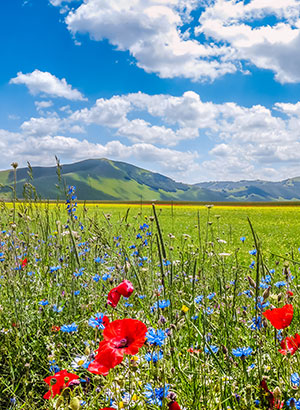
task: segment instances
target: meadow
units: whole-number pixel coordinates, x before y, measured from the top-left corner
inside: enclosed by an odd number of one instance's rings
[[[76,192],[71,187],[65,204],[41,204],[29,201],[17,205],[1,203],[0,235],[0,409],[150,409],[191,410],[300,408],[298,346],[299,316],[300,206],[260,207],[147,205],[76,204]]]

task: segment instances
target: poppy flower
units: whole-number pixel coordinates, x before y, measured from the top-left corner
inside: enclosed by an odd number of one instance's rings
[[[114,308],[116,307],[119,301],[121,296],[125,297],[129,297],[133,292],[134,288],[132,284],[129,280],[125,280],[122,282],[116,287],[112,289],[111,290],[108,295],[107,303],[113,307]]]
[[[181,410],[181,409],[179,405],[176,401],[171,401],[173,402],[168,403],[168,406],[170,410]]]
[[[27,264],[28,261],[27,258],[23,258],[25,259],[21,260],[21,267],[24,268]]]
[[[70,385],[74,380],[79,379],[79,376],[76,375],[71,373],[68,373],[67,370],[62,370],[54,374],[53,376],[49,376],[43,380],[50,386],[50,390],[43,396],[46,399],[54,398],[55,396],[60,394],[62,390]]]
[[[116,410],[113,408],[106,408],[108,407],[100,409],[101,410]]]
[[[287,337],[281,341],[281,348],[279,351],[281,354],[286,355],[289,353],[292,355],[297,351],[300,346],[300,336],[299,334],[295,334],[294,337]]]
[[[93,373],[107,375],[110,369],[113,368],[122,362],[124,354],[135,355],[139,352],[139,348],[144,345],[147,328],[145,324],[138,320],[128,318],[120,320],[116,320],[108,324],[103,331],[104,340],[100,342],[95,360],[89,365],[88,370]]]
[[[287,304],[281,308],[270,309],[262,313],[271,323],[276,329],[283,329],[289,326],[292,320],[293,316],[293,307],[291,304]]]

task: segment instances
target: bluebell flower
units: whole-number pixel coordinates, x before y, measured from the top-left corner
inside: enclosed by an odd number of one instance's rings
[[[251,355],[253,351],[254,350],[250,347],[242,347],[240,348],[232,349],[232,353],[234,356],[244,358]]]
[[[162,401],[164,397],[167,397],[169,390],[169,386],[167,385],[161,388],[153,388],[151,384],[147,383],[145,386],[144,396],[147,398],[147,403],[149,404],[156,405],[160,407],[162,406]]]
[[[96,313],[93,317],[92,315],[88,322],[89,326],[93,327],[94,328],[104,329],[106,327],[103,325],[103,321],[104,315],[103,313]]]
[[[78,328],[78,324],[77,326],[75,323],[74,321],[73,323],[69,325],[65,325],[61,326],[61,329],[59,329],[63,332],[69,333],[74,332],[76,332]]]
[[[291,382],[293,386],[295,386],[299,387],[300,382],[300,378],[298,373],[293,373],[291,376]]]
[[[153,361],[153,363],[155,363],[159,360],[163,358],[163,352],[160,350],[158,353],[154,351],[151,353],[152,352],[147,352],[145,355],[145,360],[148,362]]]
[[[208,346],[211,348],[209,349],[206,345],[204,348],[205,353],[210,354],[211,354],[211,350],[213,353],[217,353],[219,349],[219,347],[212,345]]]
[[[161,329],[156,330],[152,328],[149,328],[147,334],[146,332],[146,337],[149,344],[157,345],[161,347],[164,343],[164,341],[167,336],[165,332]]]

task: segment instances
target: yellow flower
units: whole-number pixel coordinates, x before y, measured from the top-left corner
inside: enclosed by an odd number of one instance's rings
[[[118,405],[119,406],[119,410],[120,409],[124,408],[124,404],[121,400]]]
[[[138,398],[136,394],[133,394],[132,399],[132,401],[137,401]]]
[[[181,309],[184,313],[187,313],[189,309],[186,305],[183,305]]]

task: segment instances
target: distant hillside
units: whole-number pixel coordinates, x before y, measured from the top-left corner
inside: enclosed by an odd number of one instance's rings
[[[240,201],[292,201],[300,199],[300,177],[296,177],[277,182],[272,182],[259,180],[251,181],[244,180],[236,182],[226,181],[207,182],[196,184],[194,186],[205,189],[212,190],[213,192],[222,194],[227,200]]]
[[[25,183],[29,182],[35,187],[38,194],[42,199],[64,199],[63,189],[63,185],[75,185],[77,194],[79,200],[107,200],[150,201],[156,200],[167,201],[224,201],[224,196],[222,193],[214,192],[204,188],[189,185],[176,182],[173,180],[160,174],[151,172],[126,163],[102,159],[91,159],[71,164],[63,165],[61,173],[62,180],[59,190],[57,186],[59,184],[56,167],[32,167],[33,180],[31,181],[29,177],[27,168],[23,168],[17,169],[17,194],[19,198],[23,198],[23,188]],[[9,187],[13,185],[14,175],[12,170],[7,171],[0,171],[0,183],[3,187],[0,190],[0,197],[3,199],[8,199],[12,197],[12,192]]]
[[[56,167],[32,167],[33,180],[30,179],[27,168],[17,168],[17,198],[23,198],[24,186],[28,183],[33,184],[40,199],[65,199],[64,186],[75,185],[77,194],[79,200],[138,201],[151,201],[155,200],[166,201],[207,201],[211,202],[232,201],[283,201],[300,200],[300,177],[277,182],[259,181],[245,181],[233,182],[227,181],[207,182],[191,185],[176,182],[170,178],[123,162],[113,161],[106,159],[91,159],[75,163],[63,165],[61,171],[61,181],[59,182]],[[13,170],[0,171],[0,199],[11,199],[14,180]]]

